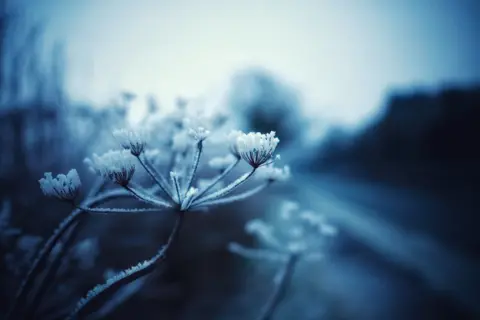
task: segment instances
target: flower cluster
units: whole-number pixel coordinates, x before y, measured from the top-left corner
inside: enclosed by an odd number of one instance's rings
[[[81,182],[78,174],[75,169],[71,169],[67,174],[59,174],[54,179],[51,172],[44,173],[45,177],[39,180],[41,190],[42,190],[45,195],[55,197],[61,200],[72,201],[78,196],[81,185]]]
[[[136,275],[145,274],[152,271],[163,258],[180,227],[185,212],[203,210],[215,206],[244,200],[258,193],[275,181],[286,181],[290,176],[290,167],[276,168],[272,165],[276,158],[275,153],[279,140],[273,131],[268,133],[232,131],[227,135],[229,156],[214,158],[207,162],[211,167],[220,171],[215,177],[198,179],[205,140],[207,145],[215,143],[211,136],[215,125],[225,123],[221,118],[211,119],[196,117],[179,121],[180,116],[185,114],[187,107],[183,105],[174,117],[165,117],[167,122],[160,131],[165,136],[157,141],[148,141],[148,146],[153,149],[147,149],[147,135],[145,131],[118,129],[113,132],[114,137],[118,140],[121,150],[111,150],[101,155],[93,154],[91,159],[86,158],[85,163],[104,180],[122,186],[122,190],[108,190],[76,206],[76,210],[61,223],[49,244],[54,244],[70,227],[83,212],[103,214],[153,212],[167,209],[177,214],[177,222],[167,243],[153,258],[108,280],[105,284],[95,287],[79,303],[71,315],[72,320],[85,310],[89,303],[107,291],[115,288],[114,284],[124,284],[134,280]],[[61,174],[54,178],[51,173],[46,173],[44,178],[40,179],[40,187],[46,195],[54,196],[62,200],[73,201],[77,197],[81,184],[77,172],[73,169],[66,175]],[[271,244],[279,248],[284,246],[295,252],[291,243],[286,244],[278,236],[277,228],[256,220],[248,224],[247,231],[258,235]],[[110,199],[122,195],[128,195],[154,208],[112,208],[98,207],[100,200]],[[140,165],[155,185],[149,188],[142,188],[131,181],[137,169],[136,164]],[[265,182],[242,192],[233,193],[254,175]],[[233,179],[226,177],[233,174],[235,167],[243,160],[250,166],[248,171]],[[46,255],[51,251],[50,247],[42,251]],[[164,176],[164,172],[170,172],[169,178]]]
[[[235,149],[238,150],[239,155],[248,163],[253,167],[257,168],[265,164],[271,163],[273,159],[274,152],[279,142],[279,138],[275,137],[275,132],[271,131],[270,133],[264,134],[258,132],[254,133],[253,132],[246,134],[241,134],[237,136]]]
[[[111,150],[100,156],[94,154],[92,160],[88,159],[85,160],[91,167],[94,171],[105,179],[110,180],[122,186],[126,186],[132,178],[136,168],[133,157],[129,151],[126,149],[124,150]]]
[[[113,134],[123,148],[129,150],[134,156],[138,156],[144,152],[146,144],[147,137],[147,133],[143,130],[136,130],[118,129],[113,131]]]
[[[307,256],[319,256],[323,247],[326,243],[326,238],[337,235],[337,229],[326,221],[324,216],[309,210],[300,210],[298,203],[288,201],[284,201],[281,206],[280,211],[275,218],[268,222],[260,219],[254,219],[248,222],[245,226],[245,231],[254,236],[270,250],[281,253]]]

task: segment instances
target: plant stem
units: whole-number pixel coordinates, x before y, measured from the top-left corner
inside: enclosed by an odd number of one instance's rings
[[[286,263],[283,268],[280,272],[277,279],[279,279],[273,292],[263,309],[260,315],[256,320],[270,320],[272,317],[276,309],[283,299],[286,293],[288,286],[291,281],[295,266],[298,260],[299,256],[295,254],[290,254]]]
[[[62,245],[60,251],[55,258],[47,268],[45,275],[38,287],[37,291],[35,292],[30,305],[27,312],[26,319],[31,320],[29,319],[35,320],[37,311],[38,310],[49,289],[50,289],[55,279],[55,277],[62,264],[62,259],[68,251],[68,249],[72,246],[83,227],[86,223],[90,215],[82,215],[78,220],[75,225],[70,228],[70,232],[64,237],[66,238]]]
[[[201,139],[199,142],[198,140],[196,151],[193,159],[192,168],[185,185],[185,191],[184,189],[185,195],[186,195],[190,188],[194,179],[199,163],[203,147],[203,143]]]
[[[204,197],[193,201],[193,206],[199,206],[204,203],[208,201],[215,200],[228,194],[234,190],[236,188],[248,180],[255,172],[256,168],[252,168],[251,172],[246,173],[230,184],[224,188]]]
[[[118,275],[104,283],[95,287],[87,293],[87,295],[79,301],[75,309],[66,319],[77,319],[82,318],[93,312],[91,303],[96,302],[99,304],[98,300],[107,299],[110,295],[123,286],[151,273],[164,261],[176,238],[177,238],[183,222],[184,212],[180,211],[178,214],[176,222],[170,234],[166,244],[157,252],[157,254],[148,260],[122,272]]]
[[[163,191],[174,203],[174,199],[173,195],[169,187],[169,185],[163,176],[156,170],[151,166],[145,156],[141,157],[137,155],[137,158],[141,165]]]
[[[261,191],[269,185],[271,183],[266,183],[258,186],[253,189],[244,192],[239,194],[214,200],[199,203],[198,205],[196,204],[190,209],[197,209],[203,207],[207,207],[217,205],[228,204],[236,201],[240,201],[250,197],[256,194]]]
[[[171,208],[171,205],[162,199],[157,197],[153,197],[137,187],[128,185],[127,185],[123,187],[131,193],[134,197],[143,202],[154,205],[160,207]]]
[[[205,188],[205,189],[200,191],[195,197],[195,199],[197,199],[204,195],[206,193],[231,172],[240,161],[240,160],[241,159],[237,158],[234,163],[233,163],[227,168],[211,182],[212,183]]]
[[[77,220],[85,212],[79,209],[76,209],[61,222],[50,238],[46,241],[44,245],[37,255],[35,259],[23,280],[21,285],[15,297],[14,301],[7,314],[6,319],[11,319],[19,307],[25,308],[28,295],[33,288],[34,282],[37,277],[46,264],[47,258],[58,241],[65,233]],[[121,192],[117,191],[106,192],[99,196],[87,201],[87,205],[97,205],[103,202],[117,197],[121,197],[126,195],[131,196],[123,190]]]

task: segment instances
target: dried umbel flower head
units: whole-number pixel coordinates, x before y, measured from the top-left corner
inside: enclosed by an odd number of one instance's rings
[[[274,249],[296,254],[303,253],[309,254],[317,252],[325,243],[325,237],[330,237],[336,235],[337,229],[333,226],[327,223],[325,217],[312,211],[304,210],[300,210],[299,206],[295,202],[289,201],[283,203],[280,208],[280,212],[275,215],[275,218],[268,222],[257,219],[252,220],[246,224],[246,232],[256,236],[260,240],[265,243],[265,245],[273,247]]]
[[[100,175],[105,179],[110,180],[122,186],[127,186],[132,177],[135,171],[135,163],[130,151],[126,150],[111,150],[100,156],[93,154],[93,161],[90,161],[92,168]]]
[[[123,148],[129,150],[135,156],[139,156],[145,149],[147,137],[146,131],[140,130],[118,129],[113,131],[113,134]]]
[[[67,174],[58,174],[56,178],[53,177],[51,172],[45,172],[45,177],[39,180],[41,190],[42,190],[45,195],[55,197],[61,200],[72,201],[78,196],[81,185],[81,182],[78,174],[75,169],[71,169]]]
[[[191,136],[197,141],[202,141],[206,139],[209,135],[210,133],[211,132],[203,127],[197,127],[195,128],[190,128],[189,131],[190,136]]]
[[[242,134],[237,137],[236,146],[239,153],[242,158],[253,167],[257,168],[265,164],[269,164],[273,160],[274,152],[279,142],[279,138],[275,137],[275,132],[271,131],[270,133],[264,134],[257,132],[251,132],[247,134]]]

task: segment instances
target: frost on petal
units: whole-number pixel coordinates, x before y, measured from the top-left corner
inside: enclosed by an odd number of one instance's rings
[[[54,178],[51,172],[44,173],[44,178],[39,180],[41,190],[46,196],[50,196],[55,197],[61,200],[73,201],[78,195],[81,186],[81,182],[78,173],[75,169],[71,169],[66,175],[62,174],[58,174],[56,178]]]
[[[134,159],[131,154],[129,150],[120,150],[122,151],[115,150],[111,150],[100,156],[93,154],[92,165],[95,171],[105,179],[110,180],[120,185],[125,186],[129,183],[135,171],[135,166]]]
[[[227,155],[223,157],[216,157],[212,158],[209,162],[209,166],[214,169],[219,170],[224,170],[226,169],[236,161],[234,160],[236,160],[234,156],[230,154]]]
[[[122,129],[118,129],[113,131],[113,135],[119,142],[121,146],[125,149],[130,150],[131,153],[136,156],[139,156],[145,149],[147,138],[147,134],[145,130],[134,130]]]
[[[279,142],[279,138],[275,137],[275,132],[271,131],[270,133],[264,134],[257,132],[251,132],[247,134],[242,134],[237,137],[236,146],[239,153],[242,158],[253,167],[257,168],[265,164],[271,163],[273,160],[275,150]]]

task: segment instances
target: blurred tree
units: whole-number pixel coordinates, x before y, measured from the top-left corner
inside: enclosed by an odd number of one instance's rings
[[[230,95],[228,100],[229,106],[233,112],[239,115],[240,121],[240,125],[244,130],[248,130],[264,132],[273,130],[277,132],[277,135],[282,142],[282,147],[303,137],[307,123],[303,118],[301,111],[301,102],[298,93],[291,87],[283,83],[274,75],[266,70],[259,68],[251,68],[238,73],[232,79]]]

